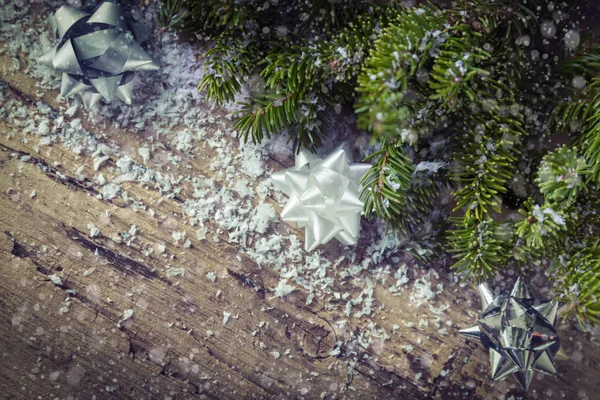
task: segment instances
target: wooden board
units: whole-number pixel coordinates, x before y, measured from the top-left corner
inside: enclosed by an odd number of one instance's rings
[[[174,240],[173,232],[184,232],[194,238],[196,229],[182,215],[181,203],[193,197],[193,184],[183,181],[177,196],[166,196],[153,186],[129,182],[121,184],[131,198],[144,202],[145,211],[120,198],[104,199],[91,154],[77,153],[60,143],[44,144],[40,136],[22,133],[22,128],[7,118],[0,120],[0,378],[0,392],[5,399],[57,398],[258,399],[316,398],[479,399],[524,396],[512,379],[494,383],[489,378],[488,356],[479,344],[457,337],[458,328],[471,325],[480,306],[474,289],[459,285],[441,263],[411,273],[412,280],[432,271],[432,286],[441,284],[445,289],[432,300],[415,307],[410,290],[392,293],[378,281],[374,286],[375,308],[371,315],[354,318],[318,298],[307,306],[307,292],[299,288],[281,299],[272,295],[281,275],[268,264],[261,268],[209,220],[208,231],[222,240],[194,240],[189,248]],[[568,324],[559,328],[566,357],[557,361],[560,374],[553,378],[536,375],[527,398],[598,398],[600,351],[593,337]],[[86,119],[86,111],[78,110],[68,121],[78,120],[97,139],[144,165],[137,149],[152,138],[155,148],[148,166],[174,176],[214,176],[210,163],[218,155],[207,146],[193,156],[174,149],[168,137],[155,135],[150,126],[142,133],[100,125]],[[27,59],[22,55],[19,69],[11,68],[13,58],[0,55],[0,79],[6,86],[2,108],[18,102],[29,110],[26,118],[36,119],[41,113],[35,102],[41,102],[56,111],[65,111],[54,91],[40,91],[34,78],[26,71]],[[215,121],[207,130],[232,130],[224,111],[201,105],[201,112],[215,114]],[[362,283],[337,278],[333,286],[356,297],[364,287]],[[110,156],[99,170],[109,182],[117,176],[117,156]],[[282,222],[271,225],[265,237],[277,231],[292,231],[302,238],[302,230]],[[325,247],[325,256],[335,262],[345,249],[333,243]],[[385,331],[388,337],[371,336],[370,344],[362,347],[360,338],[375,329]],[[277,169],[291,165],[291,160],[267,160],[267,167]],[[264,201],[280,209],[273,197]],[[131,317],[123,321],[125,310],[133,310]],[[341,341],[340,354],[330,354]],[[177,164],[167,162],[175,154],[179,159]],[[90,222],[100,231],[92,235]],[[129,234],[132,224],[137,228],[134,235]],[[206,275],[215,272],[214,283]]]

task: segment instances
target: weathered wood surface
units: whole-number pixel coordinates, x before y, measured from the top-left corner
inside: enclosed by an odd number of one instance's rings
[[[305,293],[299,289],[283,298],[274,298],[270,289],[276,286],[280,275],[267,265],[261,269],[210,222],[210,234],[221,234],[223,241],[193,241],[191,248],[175,243],[171,233],[184,231],[192,238],[196,229],[185,223],[178,203],[192,196],[193,189],[184,182],[177,198],[164,198],[156,189],[134,183],[123,183],[129,195],[149,205],[145,211],[136,211],[121,200],[102,200],[90,155],[79,155],[59,144],[43,145],[39,136],[25,135],[3,118],[0,129],[0,397],[12,399],[57,398],[81,399],[140,398],[164,399],[213,398],[217,399],[358,398],[436,399],[495,398],[524,395],[511,379],[494,384],[489,378],[488,356],[479,344],[457,337],[457,329],[472,324],[479,306],[475,290],[455,284],[444,267],[436,268],[445,290],[432,301],[432,306],[450,305],[438,321],[448,329],[446,335],[434,324],[419,324],[420,319],[436,319],[427,302],[419,307],[411,306],[409,289],[395,296],[378,283],[375,288],[376,310],[371,317],[353,318],[344,315],[343,310],[325,306],[318,298],[308,307]],[[567,325],[559,327],[566,358],[557,361],[560,374],[554,378],[537,375],[527,397],[549,399],[570,398],[599,399],[600,350],[593,337]],[[31,119],[39,113],[33,103],[40,101],[59,111],[56,91],[39,94],[34,79],[25,71],[26,59],[20,60],[23,67],[14,71],[11,57],[0,56],[0,79],[9,87],[5,101],[15,99],[28,107]],[[156,148],[149,163],[153,168],[174,174],[210,176],[211,152],[208,148],[193,158],[175,150],[165,141],[163,150]],[[153,136],[151,127],[141,136],[125,129],[107,128],[85,120],[85,112],[80,110],[69,119],[81,118],[86,129],[143,165],[136,148]],[[374,339],[365,353],[357,352],[356,333],[369,329],[370,322],[387,331],[389,339]],[[135,241],[115,240],[119,232],[127,232],[134,223],[138,229]],[[334,244],[326,247],[326,256],[335,261],[344,249]],[[100,171],[109,179],[115,175],[113,158]],[[165,266],[185,269],[184,276],[169,276]],[[164,244],[165,252],[155,251],[146,257],[142,251]],[[339,340],[345,343],[338,356],[329,354]],[[91,238],[89,222],[100,228],[100,234]],[[182,158],[177,165],[166,162],[173,153]],[[122,322],[122,312],[132,308],[134,316]],[[63,284],[55,285],[49,278],[53,273],[60,276]],[[218,119],[215,126],[231,129],[226,119]],[[341,290],[353,292],[355,283],[347,281]],[[284,167],[274,159],[268,161],[274,170]],[[295,230],[281,223],[270,229]],[[216,271],[216,282],[211,282],[205,274]],[[223,312],[231,313],[231,318],[223,324]],[[221,116],[222,110],[203,109]]]

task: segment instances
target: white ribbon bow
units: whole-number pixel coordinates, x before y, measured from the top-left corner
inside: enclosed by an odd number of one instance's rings
[[[277,188],[289,197],[288,201],[281,214],[284,221],[296,222],[300,227],[305,227],[305,250],[310,251],[334,238],[343,244],[349,245],[357,242],[360,229],[360,219],[363,208],[363,201],[359,196],[359,181],[371,166],[363,163],[352,163],[345,149],[339,148],[323,159],[303,149],[296,158],[294,167],[273,173],[273,179]]]

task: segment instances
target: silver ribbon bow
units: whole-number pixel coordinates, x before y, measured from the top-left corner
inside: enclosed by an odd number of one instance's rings
[[[140,24],[128,24],[119,6],[109,1],[104,1],[92,14],[64,5],[49,20],[58,43],[39,60],[44,64],[62,73],[62,77],[60,94],[64,97],[80,94],[86,108],[91,108],[103,98],[109,103],[115,96],[130,105],[132,100],[134,71],[146,71],[157,70],[159,67],[139,44],[145,37],[144,27]]]
[[[479,317],[477,325],[458,331],[462,335],[480,340],[489,351],[491,366],[491,375],[495,381],[514,373],[520,386],[527,391],[535,370],[550,375],[555,375],[557,371],[553,359],[560,347],[559,339],[554,327],[557,317],[558,303],[553,301],[537,304],[530,285],[520,276],[515,283],[509,296],[494,296],[489,287],[483,283],[479,287],[482,304],[482,312]]]
[[[371,166],[369,164],[359,163],[352,163],[345,149],[339,148],[323,160],[305,150],[301,151],[296,158],[294,167],[273,173],[273,179],[276,187],[289,197],[288,201],[281,213],[283,220],[297,223],[301,227],[305,227],[305,249],[310,252],[319,245],[327,242],[333,238],[346,245],[357,243],[360,227],[360,219],[363,206],[363,202],[359,196],[359,181]]]

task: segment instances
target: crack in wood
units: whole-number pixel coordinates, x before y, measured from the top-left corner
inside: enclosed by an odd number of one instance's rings
[[[243,285],[251,288],[258,293],[261,298],[265,299],[265,290],[263,286],[256,283],[249,277],[245,274],[236,272],[229,268],[227,269],[228,274]]]
[[[12,255],[17,257],[23,259],[30,257],[30,253],[25,249],[26,248],[13,239],[12,241],[13,247],[11,251]],[[8,237],[9,235],[8,231],[4,233],[7,234]]]
[[[70,284],[71,283],[66,280],[59,285],[55,285],[63,291],[72,290],[67,293],[69,297],[77,299],[85,306],[91,309],[97,313],[103,316],[112,322],[117,323],[119,319],[119,315],[109,313],[105,308],[93,302]],[[47,277],[52,271],[52,267],[49,268],[40,263],[38,259],[21,244],[17,241],[13,239],[13,249],[11,253],[12,255],[22,259],[27,259],[35,265],[37,271]],[[97,315],[93,320],[97,319]]]
[[[0,78],[0,82],[6,85],[9,90],[13,92],[14,95],[18,97],[20,101],[35,107],[37,102],[43,99],[37,99],[33,98],[4,79]],[[43,103],[47,106],[55,113],[59,114],[59,110],[54,107],[51,104]],[[24,60],[20,60],[21,63]]]
[[[47,176],[52,180],[66,186],[70,189],[83,191],[95,197],[101,194],[94,187],[95,183],[86,178],[79,180],[64,174],[57,169],[51,166],[43,160],[32,155],[26,152],[14,149],[3,144],[0,144],[0,149],[23,157],[24,156],[30,157],[28,161],[23,161],[35,165]],[[109,203],[101,198],[101,201],[108,204]],[[120,205],[110,202],[112,204],[122,207]]]
[[[144,264],[119,254],[112,250],[86,238],[85,234],[73,227],[62,224],[62,228],[68,237],[80,244],[83,247],[97,254],[101,257],[106,259],[113,266],[118,270],[129,276],[136,277],[142,276],[148,279],[156,279],[165,283],[169,286],[173,286],[173,282],[162,276],[155,271],[146,267]]]

